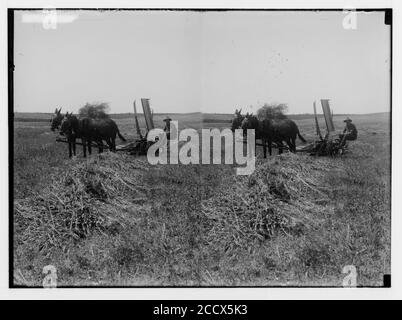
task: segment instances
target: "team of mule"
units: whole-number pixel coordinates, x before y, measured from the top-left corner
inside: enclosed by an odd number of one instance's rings
[[[269,119],[263,119],[261,120],[252,114],[241,115],[241,110],[236,109],[234,118],[232,122],[232,131],[239,128],[243,129],[246,134],[246,129],[254,129],[256,139],[261,139],[264,153],[264,158],[266,158],[266,147],[268,146],[269,155],[272,155],[272,145],[273,141],[279,148],[279,153],[282,153],[284,148],[283,141],[288,145],[289,151],[296,152],[296,139],[298,136],[301,141],[306,142],[306,141],[301,135],[295,122],[287,118],[279,119],[275,118]]]
[[[67,139],[69,150],[69,156],[76,155],[76,140],[77,138],[81,139],[83,147],[83,154],[85,158],[87,149],[89,154],[91,154],[93,141],[97,144],[99,153],[103,152],[103,140],[108,144],[110,150],[114,152],[116,151],[116,136],[117,134],[122,141],[126,141],[119,131],[117,124],[111,118],[102,118],[100,119],[87,117],[79,118],[71,113],[61,114],[61,109],[56,109],[51,121],[51,130],[53,131],[59,129],[61,135],[64,135]]]

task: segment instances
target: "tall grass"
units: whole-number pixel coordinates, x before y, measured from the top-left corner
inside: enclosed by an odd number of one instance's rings
[[[389,145],[379,126],[374,129],[365,129],[357,141],[351,144],[350,151],[346,156],[337,158],[315,158],[307,156],[286,154],[266,160],[258,159],[256,172],[248,177],[236,177],[232,167],[223,165],[194,165],[150,166],[144,158],[134,158],[126,154],[112,153],[68,160],[66,146],[54,143],[54,136],[45,134],[43,129],[27,128],[16,130],[14,150],[15,205],[14,218],[14,264],[16,285],[41,286],[43,265],[53,264],[57,267],[59,285],[329,285],[341,286],[343,277],[342,268],[346,265],[355,265],[358,271],[358,285],[382,285],[382,275],[390,272],[390,220]]]

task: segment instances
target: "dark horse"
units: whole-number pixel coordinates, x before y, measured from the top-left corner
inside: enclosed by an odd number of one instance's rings
[[[79,119],[74,115],[67,113],[61,124],[61,134],[66,135],[69,145],[69,156],[75,155],[76,138],[81,138],[83,146],[83,153],[86,158],[86,149],[88,146],[88,153],[91,154],[92,141],[96,141],[100,154],[103,150],[103,144],[102,140],[106,141],[111,151],[116,152],[116,147],[115,140],[117,134],[121,140],[126,141],[126,139],[121,135],[115,122],[109,118],[98,119],[86,118]]]
[[[234,131],[236,129],[240,128],[245,117],[245,116],[241,114],[241,109],[239,110],[236,109],[235,112],[235,116],[232,121],[231,126],[231,130]]]
[[[266,158],[266,144],[268,144],[269,155],[272,155],[272,142],[275,142],[279,147],[279,153],[283,152],[283,146],[282,141],[286,142],[291,152],[296,152],[296,139],[297,135],[303,142],[307,142],[300,134],[299,130],[296,124],[292,120],[288,119],[270,119],[258,120],[257,116],[251,115],[247,115],[244,119],[241,126],[242,130],[251,129],[255,129],[256,139],[261,139],[263,144],[264,158]]]
[[[51,124],[51,130],[54,131],[57,129],[59,129],[60,126],[64,117],[65,116],[61,114],[61,108],[59,109],[56,108],[54,114],[50,120]]]

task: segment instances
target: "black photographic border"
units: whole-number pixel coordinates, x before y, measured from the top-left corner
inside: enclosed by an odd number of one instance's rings
[[[44,288],[40,286],[23,286],[14,284],[14,11],[37,11],[45,8],[37,8],[7,8],[7,22],[8,76],[8,159],[9,163],[8,167],[9,191],[9,244],[8,248],[9,252],[9,289],[20,288]],[[342,12],[346,9],[340,8],[318,8],[314,9],[308,8],[303,9],[299,8],[286,9],[248,8],[146,8],[55,8],[56,10],[77,11],[179,11],[202,12],[257,11],[280,11],[285,12],[316,11],[329,11]],[[385,12],[384,24],[390,25],[390,169],[391,173],[389,183],[392,188],[392,111],[393,107],[392,102],[393,84],[392,80],[393,70],[393,26],[392,22],[393,12],[392,8],[357,8],[353,9],[347,9],[359,12]],[[288,286],[283,285],[271,286],[179,286],[172,285],[161,286],[59,286],[56,288],[92,288],[96,289],[107,288],[153,288],[157,289],[166,288],[343,288],[340,286],[298,286],[294,285]],[[373,286],[358,286],[358,288],[391,288],[391,274],[384,274],[383,287]],[[392,197],[392,190],[391,188],[390,201],[391,224],[392,222],[392,213],[391,209]],[[390,259],[392,263],[392,257]]]

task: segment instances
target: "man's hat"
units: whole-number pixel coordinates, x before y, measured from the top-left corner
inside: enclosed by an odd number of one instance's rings
[[[343,121],[346,122],[352,122],[352,120],[348,117]]]
[[[173,120],[168,116],[162,121],[167,122]]]

